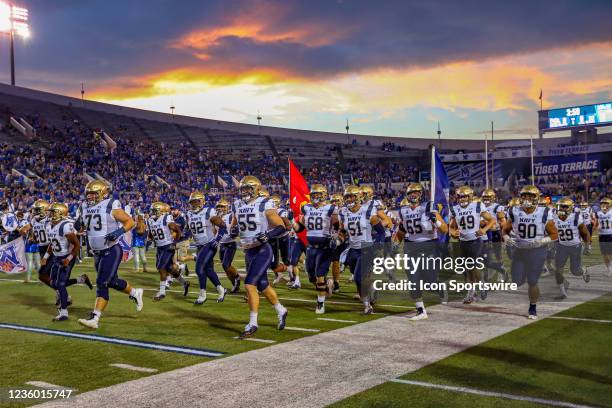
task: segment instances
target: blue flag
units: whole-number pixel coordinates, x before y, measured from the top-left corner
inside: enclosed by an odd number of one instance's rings
[[[431,146],[432,157],[431,168],[431,200],[433,208],[431,209],[442,213],[442,208],[449,208],[449,200],[450,182],[443,164],[436,151],[435,146]]]

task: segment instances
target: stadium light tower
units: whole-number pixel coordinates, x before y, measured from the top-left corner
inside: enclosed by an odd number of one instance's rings
[[[24,8],[19,7],[6,3],[0,2],[0,32],[8,34],[10,37],[10,51],[11,73],[11,85],[15,86],[15,72],[14,49],[14,40],[15,34],[27,39],[30,35],[28,20],[28,10]]]

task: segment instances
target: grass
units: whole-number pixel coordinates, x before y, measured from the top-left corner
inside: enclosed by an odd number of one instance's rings
[[[191,261],[191,289],[187,298],[177,291],[182,287],[175,283],[165,299],[159,303],[151,300],[159,286],[159,277],[157,273],[132,272],[133,263],[123,263],[118,274],[135,286],[146,288],[144,309],[139,314],[126,295],[111,290],[109,306],[102,317],[100,327],[94,334],[221,351],[229,355],[269,346],[265,343],[234,340],[248,321],[248,307],[243,299],[244,291],[234,295],[228,295],[223,303],[217,303],[209,282],[209,299],[203,306],[193,306],[199,288]],[[82,392],[150,375],[108,366],[112,363],[125,363],[142,367],[155,368],[161,372],[204,362],[208,358],[55,336],[4,329],[0,329],[0,352],[11,357],[0,365],[0,389],[23,387],[26,381],[41,381],[77,389]],[[93,332],[77,324],[77,318],[87,317],[94,303],[95,292],[81,285],[70,286],[69,291],[74,304],[69,308],[70,320],[63,322],[51,322],[56,313],[55,292],[40,283],[22,283],[25,274],[3,276],[12,280],[0,281],[0,322],[86,333]],[[362,322],[378,318],[383,315],[361,316],[361,303],[352,299],[355,292],[354,285],[347,282],[348,272],[341,281],[342,292],[333,296],[326,304],[326,315],[320,316],[314,313],[316,292],[304,277],[304,288],[298,291],[286,289],[284,283],[276,290],[289,311],[288,326],[317,329],[323,332],[353,324],[316,320],[316,316]],[[284,342],[315,334],[311,332],[276,330],[277,317],[272,307],[263,298],[260,307],[258,338]],[[74,268],[72,278],[85,272],[95,281],[92,259],[86,259]],[[376,311],[383,313],[394,313],[407,311],[406,302],[398,308],[379,306]],[[243,257],[239,251],[234,264],[239,268],[244,268]],[[229,281],[222,277],[222,285],[230,287]],[[150,260],[154,260],[154,251],[148,254]],[[216,271],[223,269],[217,264]]]
[[[401,379],[472,388],[482,390],[597,406],[612,406],[612,356],[609,351],[612,334],[612,325],[592,322],[545,319],[471,348],[401,377]],[[533,403],[426,388],[420,386],[388,382],[338,402],[333,407],[429,407],[451,406],[456,407],[508,407],[537,406]],[[565,311],[559,315],[585,318],[604,318],[609,315],[612,304],[612,293]]]
[[[604,391],[611,395],[609,379],[612,360],[604,358],[612,333],[611,325],[555,320],[545,320],[481,345],[411,374],[406,378],[558,399],[583,400],[604,405]],[[145,288],[145,305],[142,313],[136,313],[134,305],[125,295],[111,290],[111,299],[96,334],[115,337],[208,349],[223,352],[229,355],[269,346],[265,343],[234,340],[248,320],[248,309],[241,293],[227,297],[224,303],[215,303],[216,296],[209,296],[208,302],[201,306],[193,306],[198,287],[192,261],[191,290],[188,297],[173,291],[161,302],[155,303],[151,300],[159,286],[158,273],[132,272],[133,263],[121,264],[120,276],[136,286]],[[42,381],[76,389],[81,392],[151,375],[108,366],[112,363],[123,363],[166,371],[207,361],[208,358],[3,329],[0,333],[0,351],[7,357],[0,367],[0,389],[23,388],[26,381]],[[86,333],[92,332],[77,324],[76,319],[89,315],[96,293],[80,285],[69,287],[74,304],[70,307],[70,321],[51,322],[56,312],[54,291],[39,283],[26,284],[16,281],[25,278],[24,274],[4,276],[12,280],[0,281],[0,322]],[[519,406],[525,404],[488,397],[473,396],[392,383],[388,383],[341,402],[338,406],[446,406],[450,397],[454,406],[503,406]],[[407,294],[385,293],[380,297],[376,309],[382,315],[362,316],[360,303],[352,299],[355,289],[344,273],[341,281],[342,292],[333,296],[327,303],[324,317],[361,323],[391,313],[406,312],[412,305]],[[322,332],[353,324],[317,320],[314,311],[316,294],[302,272],[303,289],[298,291],[286,289],[283,283],[277,290],[282,302],[290,311],[288,326],[318,329]],[[276,331],[276,313],[263,299],[260,310],[258,338],[284,342],[315,334],[311,332]],[[605,297],[564,312],[564,316],[612,319],[610,299]],[[86,259],[74,268],[72,277],[86,272],[95,281],[92,259]],[[601,263],[597,244],[592,255],[583,260],[587,266]],[[242,253],[238,252],[234,264],[240,269],[245,267]],[[439,302],[436,294],[426,294],[426,304]],[[455,273],[445,272],[441,279],[458,278]],[[21,401],[13,406],[31,405],[37,401]],[[230,287],[229,281],[222,277],[223,286]],[[155,258],[152,250],[148,255],[151,263]],[[450,299],[460,299],[462,294],[454,294]],[[176,284],[171,288],[178,291],[181,286]],[[223,270],[217,262],[215,270]]]

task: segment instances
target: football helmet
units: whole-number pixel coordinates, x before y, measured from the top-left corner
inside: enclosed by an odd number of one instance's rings
[[[541,194],[539,189],[533,185],[527,185],[521,189],[519,194],[521,202],[520,204],[523,209],[529,209],[537,207],[539,200]]]
[[[583,200],[580,204],[580,208],[583,210],[585,210],[589,208],[589,206],[588,202],[584,201]]]
[[[461,186],[456,190],[456,194],[457,200],[460,206],[464,208],[466,207],[472,202],[474,193],[472,188],[468,186]]]
[[[262,187],[261,182],[256,177],[252,176],[246,176],[241,179],[239,186],[239,190],[241,199],[246,203],[250,202],[259,196],[259,193]]]
[[[205,201],[205,195],[198,191],[195,191],[190,194],[188,202],[192,211],[199,211],[204,207]]]
[[[345,188],[343,196],[344,202],[347,207],[350,207],[354,205],[359,204],[359,198],[361,194],[361,190],[358,186],[352,185],[350,185]]]
[[[92,206],[97,204],[106,198],[107,198],[110,192],[110,187],[104,182],[100,180],[93,180],[86,184],[85,192],[87,203]]]
[[[573,212],[574,206],[574,202],[568,197],[562,197],[557,203],[557,213],[559,216],[564,218],[568,216]]]
[[[541,196],[538,202],[538,206],[541,207],[548,207],[549,203],[549,199],[545,196]]]
[[[607,213],[607,212],[610,208],[612,205],[612,200],[606,197],[606,198],[601,199],[600,204],[600,208],[602,212]]]
[[[400,207],[404,207],[409,205],[410,204],[410,200],[409,202],[408,198],[403,198],[400,203]]]
[[[361,196],[362,202],[366,202],[374,198],[374,189],[369,185],[363,185],[359,187],[361,192]]]
[[[65,204],[61,203],[54,203],[50,205],[48,209],[49,217],[52,222],[56,223],[60,221],[68,216],[68,208]]]
[[[413,204],[417,204],[421,201],[424,189],[420,183],[410,183],[407,188],[406,191],[406,196],[405,200]]]
[[[520,206],[520,198],[516,197],[514,197],[508,201],[508,207],[513,207]]]
[[[32,206],[32,215],[37,219],[43,218],[47,212],[50,206],[49,202],[43,199],[38,199],[40,200],[36,200]]]
[[[224,198],[222,198],[216,203],[215,208],[216,210],[218,215],[222,216],[228,213],[230,209],[230,203]]]
[[[327,189],[324,185],[320,184],[313,184],[310,190],[310,198],[312,203],[316,205],[326,200],[328,195]]]
[[[270,193],[269,192],[266,188],[262,187],[261,188],[259,191],[258,196],[261,197],[267,198],[270,197]]]
[[[496,194],[494,190],[489,188],[486,188],[481,194],[481,198],[483,203],[487,206],[491,205],[496,199]]]
[[[331,203],[337,206],[342,206],[343,204],[343,195],[339,193],[332,194],[330,201]]]
[[[281,200],[280,196],[276,195],[272,195],[271,197],[270,195],[270,201],[272,201],[277,209],[280,208],[281,204]]]
[[[170,213],[170,207],[168,204],[161,202],[155,202],[151,204],[150,214],[156,219],[159,216]]]

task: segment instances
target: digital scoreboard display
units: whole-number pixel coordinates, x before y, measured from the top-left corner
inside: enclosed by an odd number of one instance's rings
[[[539,126],[540,130],[547,130],[564,129],[585,126],[591,126],[612,125],[612,102],[596,104],[547,110],[539,111]]]

